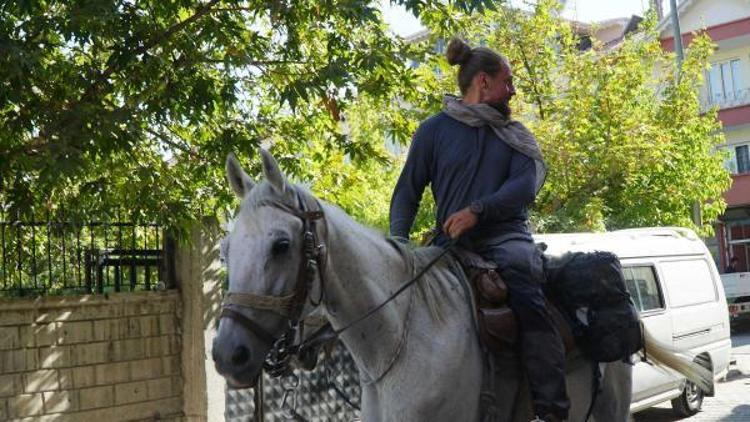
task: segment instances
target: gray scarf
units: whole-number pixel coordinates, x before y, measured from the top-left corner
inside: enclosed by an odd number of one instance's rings
[[[534,136],[522,123],[505,117],[498,110],[487,104],[464,104],[460,98],[450,95],[445,95],[443,103],[443,111],[451,117],[472,127],[490,126],[496,135],[515,150],[533,159],[536,167],[536,194],[540,190],[544,183],[546,175],[546,166],[538,142]]]

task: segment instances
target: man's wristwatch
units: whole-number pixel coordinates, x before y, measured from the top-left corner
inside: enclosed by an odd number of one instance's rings
[[[473,213],[478,216],[481,216],[484,211],[484,206],[482,202],[477,200],[471,202],[469,206],[469,210]]]

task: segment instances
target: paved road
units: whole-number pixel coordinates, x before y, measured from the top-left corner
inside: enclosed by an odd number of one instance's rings
[[[636,422],[670,422],[679,421],[702,422],[750,422],[750,322],[746,321],[742,324],[737,326],[732,335],[733,356],[736,360],[736,364],[730,366],[726,381],[717,383],[715,397],[705,398],[702,411],[692,417],[680,418],[673,414],[669,402],[641,412],[633,416]]]

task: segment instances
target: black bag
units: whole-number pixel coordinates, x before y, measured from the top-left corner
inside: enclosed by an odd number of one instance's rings
[[[579,344],[588,357],[597,362],[610,362],[618,360],[630,361],[631,355],[642,349],[643,343],[640,323],[636,309],[626,288],[621,266],[619,260],[614,254],[606,252],[596,252],[590,253],[576,252],[567,254],[560,258],[545,257],[545,271],[547,278],[544,288],[547,295],[560,309],[570,322]]]

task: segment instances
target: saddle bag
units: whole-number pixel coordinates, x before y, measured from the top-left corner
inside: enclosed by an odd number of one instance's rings
[[[508,305],[509,289],[497,270],[497,265],[493,262],[485,260],[475,253],[461,249],[456,249],[455,254],[462,266],[474,292],[475,300],[474,304],[478,322],[480,341],[495,355],[510,353],[515,353],[518,345],[519,329],[515,314]],[[574,339],[567,320],[557,308],[547,301],[551,317],[561,335],[567,354],[575,348]]]
[[[643,340],[639,318],[625,283],[620,262],[614,254],[606,252],[595,252],[591,253],[575,252],[556,258],[545,256],[545,269],[547,280],[544,287],[546,295],[561,311],[570,323],[578,343],[588,357],[597,362],[612,362],[618,360],[630,361],[630,357],[642,348]]]
[[[480,326],[479,332],[481,341],[496,353],[513,348],[516,343],[518,335],[517,325],[515,316],[511,309],[506,305],[508,293],[507,286],[497,272],[491,269],[479,269],[474,272],[472,279],[478,299],[477,314]]]

